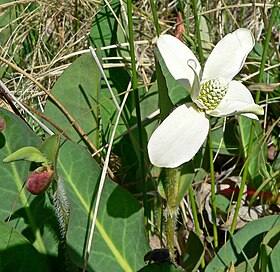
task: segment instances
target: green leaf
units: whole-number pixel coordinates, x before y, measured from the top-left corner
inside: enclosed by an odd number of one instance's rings
[[[180,206],[179,205],[187,193],[188,189],[189,191],[189,186],[190,186],[194,179],[195,175],[192,162],[189,162],[184,164],[181,170],[180,177],[177,188],[177,192],[175,200],[175,205],[178,206]]]
[[[216,206],[219,212],[223,214],[227,214],[229,211],[231,204],[230,200],[224,196],[220,194],[218,194],[215,196]]]
[[[47,165],[48,161],[43,155],[40,151],[40,150],[36,148],[31,146],[27,146],[19,149],[8,156],[2,161],[6,163],[22,160],[33,162],[41,163],[45,166]]]
[[[265,236],[263,240],[263,244],[268,245],[272,247],[274,247],[276,243],[280,240],[279,237],[280,239],[280,225],[276,225],[278,226],[273,227]]]
[[[158,87],[157,83],[152,83],[154,84],[150,87],[148,92],[145,92],[140,101],[141,115],[141,119],[143,119],[147,117],[153,113],[159,108],[158,101],[159,97],[158,92]],[[159,118],[157,118],[156,117],[142,124],[145,129],[147,138],[148,140],[155,129],[158,125],[158,124],[159,123],[154,120]],[[132,114],[134,118],[135,116],[136,118],[136,113],[134,110]]]
[[[150,250],[146,240],[143,221],[143,210],[140,205],[131,194],[114,183],[107,178],[103,189],[93,240],[92,248],[89,260],[88,271],[136,271],[144,265],[144,256]],[[70,218],[67,235],[67,246],[71,259],[80,266],[83,266],[83,257],[85,253],[93,214],[93,210],[101,171],[88,152],[80,146],[72,142],[65,142],[61,147],[58,157],[58,166],[57,171],[64,184],[70,206]]]
[[[266,168],[267,156],[267,146],[265,141],[265,137],[263,135],[263,131],[259,122],[243,116],[238,116],[238,118],[240,133],[242,139],[242,143],[245,157],[248,158],[249,167],[248,168],[251,177],[253,181],[258,182],[262,182],[264,177],[268,178],[269,176]],[[253,141],[252,149],[250,154],[248,154],[249,141],[251,128],[252,124],[254,126],[254,130]]]
[[[235,272],[252,272],[248,265],[247,261],[245,261],[243,262],[238,265],[233,268],[235,268]],[[252,267],[254,267],[256,263],[258,260],[258,255],[253,256],[255,257],[249,259],[249,261]],[[223,271],[224,271],[224,269],[220,270]]]
[[[279,252],[277,252],[277,247],[279,251],[279,247],[276,246],[279,244],[280,236],[280,224],[272,228],[265,236],[261,245],[260,250],[260,264],[263,269],[263,271],[276,271],[272,268],[275,267],[279,267],[279,259],[280,261],[279,257],[278,260],[274,259],[277,256],[279,256]]]
[[[4,109],[0,109],[0,117],[4,119],[7,125],[6,129],[0,134],[0,171],[1,175],[0,182],[0,220],[7,220],[11,214],[9,226],[14,226],[18,232],[21,232],[29,241],[33,242],[37,251],[46,255],[48,261],[59,268],[60,262],[55,263],[57,259],[58,251],[58,243],[60,235],[54,212],[48,199],[45,194],[36,197],[32,195],[23,187],[26,179],[29,173],[30,163],[26,161],[11,162],[10,164],[3,163],[3,158],[10,154],[12,150],[17,150],[24,146],[31,146],[38,147],[42,142],[19,117]]]
[[[166,66],[164,61],[158,50],[156,48],[155,53],[156,57],[160,65],[160,69],[165,79],[166,84],[168,91],[168,95],[173,105],[184,102],[191,101],[189,97],[188,101],[187,98],[189,94],[185,88],[177,81],[174,78],[170,73]],[[162,91],[161,87],[160,89],[159,87],[160,92]],[[158,75],[157,73],[157,78],[159,81]],[[160,88],[160,84],[158,81],[159,86]],[[158,73],[158,69],[157,67],[157,71]]]
[[[226,122],[225,127],[224,124],[224,119],[222,118],[213,118],[210,120],[215,120],[215,123],[211,126],[213,127],[212,134],[212,147],[214,152],[219,152],[219,154],[228,155],[238,155],[239,153],[239,142],[237,138],[237,124],[235,119],[231,119]]]
[[[253,258],[257,253],[260,247],[263,238],[263,234],[267,232],[274,227],[280,225],[280,217],[277,215],[270,215],[248,223],[240,230],[227,242],[224,245],[218,252],[216,257],[210,262],[206,268],[205,272],[216,271],[220,269],[226,270],[230,265],[232,260],[236,266],[244,261],[244,258],[242,252],[246,255],[248,259]]]
[[[60,142],[60,136],[58,135],[53,135],[49,137],[48,137],[41,145],[39,149],[45,155],[49,162],[51,162],[53,166],[55,166]]]
[[[169,95],[168,80],[164,73],[164,70],[166,73],[167,69],[163,60],[158,50],[156,48],[155,52],[156,58],[156,72],[157,82],[159,93],[159,106],[158,104],[160,111],[160,120],[163,121],[170,113],[174,107],[173,102]],[[173,81],[175,80],[173,77]]]
[[[93,144],[97,147],[99,142],[98,138],[99,134],[98,130],[99,124],[99,115],[98,110],[99,98],[98,96],[100,88],[100,73],[96,63],[90,53],[86,53],[80,57],[69,66],[59,78],[52,89],[52,93],[57,100],[62,104],[89,138]],[[53,101],[49,99],[46,104],[45,111],[45,115],[56,123],[74,142],[84,142],[84,135],[80,135],[70,122],[63,112],[59,109]],[[57,129],[52,128],[54,132]]]
[[[99,12],[95,15],[90,34],[90,41],[93,47],[97,48],[104,47],[112,45],[118,45],[127,42],[127,35],[128,31],[127,27],[127,23],[125,15],[125,5],[121,5],[121,3],[117,0],[113,0],[109,2],[111,3],[100,2]],[[119,56],[123,57],[122,63],[126,57],[130,57],[128,47],[124,46],[116,46],[102,51],[106,57],[114,57]],[[111,62],[115,62],[112,59]]]
[[[260,258],[259,262],[260,264],[259,266],[261,271],[268,271],[267,267],[269,259],[268,258],[270,257],[268,257],[272,250],[270,247],[264,244],[261,244],[260,247]]]
[[[280,265],[280,244],[278,239],[278,242],[273,249],[270,255],[269,256],[269,264],[270,264],[269,268],[271,272],[276,271],[279,269]]]
[[[118,111],[115,104],[112,100],[112,97],[105,82],[102,79],[100,93],[99,92],[100,102],[100,114],[102,126],[103,145],[109,142],[113,128],[115,124]],[[128,85],[130,78],[129,74],[125,69],[121,68],[111,68],[105,70],[105,73],[118,104],[120,105],[122,101],[122,97],[118,95],[125,91]],[[125,120],[129,120],[131,116],[131,113],[134,108],[134,104],[132,100],[132,96],[130,96],[126,103],[123,114]],[[122,117],[119,121],[116,133],[116,137],[120,135],[127,130],[126,126]]]
[[[104,47],[109,45],[113,45],[122,42],[117,40],[117,31],[119,26],[116,17],[119,18],[121,10],[121,3],[117,0],[112,0],[109,5],[104,5],[99,11],[94,18],[94,19],[90,34],[90,40],[93,46],[97,48],[100,47]],[[106,58],[110,56],[115,55],[116,48],[112,48],[105,51]],[[114,15],[112,12],[113,9]]]
[[[24,272],[35,271],[50,271],[46,263],[44,258],[32,245],[26,238],[15,229],[4,222],[0,220],[0,271],[20,271]]]
[[[182,258],[183,258],[183,262],[182,266],[188,271],[197,271],[198,268],[201,263],[202,259],[204,255],[204,248],[203,244],[198,236],[192,231],[191,231],[189,235],[184,254]]]
[[[90,39],[92,46],[97,48],[119,44],[125,42],[119,22],[122,22],[121,3],[117,0],[113,0],[107,6],[102,1],[101,5],[104,5],[96,15],[91,28]],[[106,145],[109,141],[113,127],[115,123],[118,112],[115,104],[112,100],[112,97],[104,80],[102,78],[101,87],[99,94],[100,104],[100,113],[102,128],[103,145]],[[104,71],[117,102],[120,105],[122,101],[121,93],[125,92],[129,83],[131,77],[126,69],[122,67],[118,67],[116,68],[109,68],[104,70]],[[112,48],[104,50],[98,50],[103,57],[113,57],[120,56],[124,57],[124,52],[127,57],[130,55],[121,48]],[[127,123],[130,118],[132,110],[134,109],[134,102],[132,96],[129,96],[126,102],[123,115]],[[118,125],[116,135],[121,135],[127,128],[122,118]],[[117,62],[113,60],[109,62]]]
[[[200,16],[199,25],[202,44],[204,57],[207,58],[209,56],[209,52],[210,52],[212,48],[211,45],[211,41],[209,33],[209,29],[208,27],[206,18],[204,16]]]

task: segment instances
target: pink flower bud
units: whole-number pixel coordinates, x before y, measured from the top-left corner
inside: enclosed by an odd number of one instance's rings
[[[26,181],[26,187],[29,192],[35,195],[38,195],[46,191],[50,185],[53,180],[53,176],[54,172],[53,170],[47,170],[49,171],[40,172],[42,173],[33,172],[29,175]]]
[[[5,128],[6,126],[6,122],[4,121],[5,120],[0,117],[0,132],[2,132]]]

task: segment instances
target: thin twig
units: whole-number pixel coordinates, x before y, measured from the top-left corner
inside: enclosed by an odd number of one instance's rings
[[[13,99],[14,103],[15,103],[20,106],[20,108],[26,112],[30,117],[40,125],[43,130],[50,135],[51,135],[55,134],[44,124],[35,116],[18,100],[6,86],[0,79],[0,87]]]

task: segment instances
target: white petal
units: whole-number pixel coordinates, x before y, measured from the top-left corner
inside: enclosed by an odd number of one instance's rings
[[[191,50],[184,44],[178,39],[173,36],[169,35],[161,35],[157,41],[157,46],[160,52],[161,56],[162,56],[167,67],[173,77],[177,80],[189,91],[190,91],[194,79],[194,75],[193,70],[189,66],[193,67],[199,76],[201,71],[201,67],[197,59]]]
[[[255,104],[252,96],[249,90],[241,83],[237,81],[230,81],[229,88],[225,96],[217,107],[217,108],[211,111],[207,111],[207,114],[218,117],[239,114],[245,114],[249,113],[254,115],[247,115],[248,118],[256,119],[255,114],[260,115],[264,114],[263,108],[256,104]]]
[[[251,119],[259,120],[259,117],[258,119],[257,115],[250,113],[245,113],[240,115],[247,117]]]
[[[148,152],[150,160],[152,164],[159,167],[174,168],[192,159],[192,158],[199,150],[208,134],[209,126],[209,121],[204,112],[197,111],[197,107],[193,103],[189,103],[180,106],[173,111],[161,124],[154,132],[151,137],[148,144]]]
[[[233,78],[241,69],[249,52],[251,51],[254,46],[254,38],[250,30],[243,28],[241,28],[232,33],[227,35],[221,40],[220,40],[211,53],[205,65],[203,73],[202,80],[208,80],[214,78],[221,77],[225,78],[229,83]]]

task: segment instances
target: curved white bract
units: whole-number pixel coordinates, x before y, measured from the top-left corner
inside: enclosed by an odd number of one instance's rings
[[[208,80],[217,77],[222,77],[226,79],[230,82],[233,78],[240,71],[244,64],[245,60],[247,56],[254,46],[255,42],[252,34],[250,30],[248,29],[241,28],[227,35],[217,43],[217,44],[206,61],[203,73],[202,80]]]
[[[172,168],[177,167],[186,162],[192,159],[193,156],[197,153],[207,136],[209,128],[209,121],[204,112],[197,111],[195,104],[190,103],[186,105],[182,105],[175,109],[160,125],[151,136],[148,145],[148,150],[150,159],[153,165],[160,167],[165,167]]]

